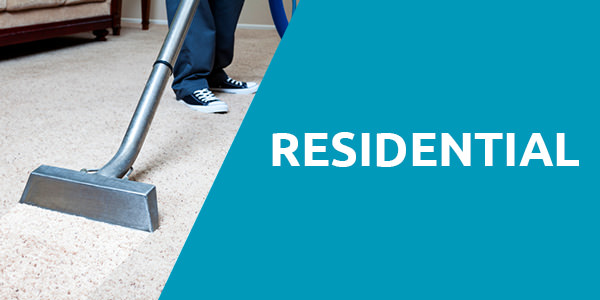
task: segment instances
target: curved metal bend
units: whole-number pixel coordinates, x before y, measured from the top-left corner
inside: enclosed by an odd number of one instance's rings
[[[157,108],[168,78],[171,74],[171,68],[164,62],[174,65],[190,25],[195,12],[198,6],[199,0],[181,0],[174,18],[157,59],[159,63],[155,63],[151,74],[148,80],[131,121],[118,151],[108,163],[96,173],[104,176],[122,178],[132,166],[140,151]]]

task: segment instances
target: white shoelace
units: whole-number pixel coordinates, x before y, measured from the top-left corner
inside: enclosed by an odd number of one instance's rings
[[[194,91],[194,96],[202,100],[203,101],[209,101],[220,100],[208,89],[207,88],[203,89]]]
[[[240,81],[235,80],[229,77],[227,78],[227,82],[228,82],[235,85],[242,86],[244,83]]]

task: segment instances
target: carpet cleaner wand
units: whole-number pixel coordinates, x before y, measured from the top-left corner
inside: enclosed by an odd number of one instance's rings
[[[97,171],[80,170],[76,171],[44,165],[39,167],[31,173],[20,202],[109,223],[151,232],[158,228],[158,212],[155,186],[148,184],[128,180],[127,176],[142,146],[159,103],[160,99],[180,50],[200,0],[181,0],[174,18],[132,118],[124,138],[117,152],[109,162]]]

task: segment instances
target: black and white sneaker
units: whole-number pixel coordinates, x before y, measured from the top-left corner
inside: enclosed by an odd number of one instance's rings
[[[228,111],[228,107],[226,103],[220,100],[208,89],[204,88],[199,90],[194,91],[192,95],[187,96],[177,100],[181,101],[190,108],[194,110],[206,113],[223,113]]]
[[[236,94],[251,94],[256,92],[258,88],[258,84],[255,82],[244,82],[235,80],[229,77],[224,80],[219,82],[215,82],[209,83],[210,89],[216,92],[220,92]]]

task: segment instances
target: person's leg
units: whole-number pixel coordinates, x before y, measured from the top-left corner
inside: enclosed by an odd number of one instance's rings
[[[192,94],[196,91],[204,88],[208,88],[206,77],[210,74],[213,67],[213,62],[215,58],[216,28],[211,7],[211,0],[201,0],[185,39],[174,68],[173,73],[174,78],[172,87],[178,99]],[[173,20],[174,16],[180,0],[166,0],[167,14],[169,25]]]
[[[211,6],[216,30],[215,43],[215,51],[214,64],[209,79],[211,81],[221,81],[226,80],[227,76],[223,70],[232,63],[234,54],[234,46],[235,32],[244,2],[244,0],[211,0]]]
[[[212,13],[210,0],[200,0],[197,11],[196,11],[179,55],[174,67],[173,74],[174,78],[172,86],[178,100],[182,101],[186,105],[192,109],[207,113],[220,113],[229,111],[226,103],[218,99],[208,88],[208,83],[206,78],[210,73],[212,69],[215,55],[216,29],[214,19]],[[166,0],[167,6],[167,14],[170,25],[172,22],[180,0]]]
[[[235,32],[242,8],[244,0],[211,0],[216,29],[216,34],[215,55],[213,68],[208,78],[208,82],[210,89],[214,91],[239,94],[248,94],[256,92],[258,85],[254,82],[246,82],[230,79],[223,69],[233,62]]]

